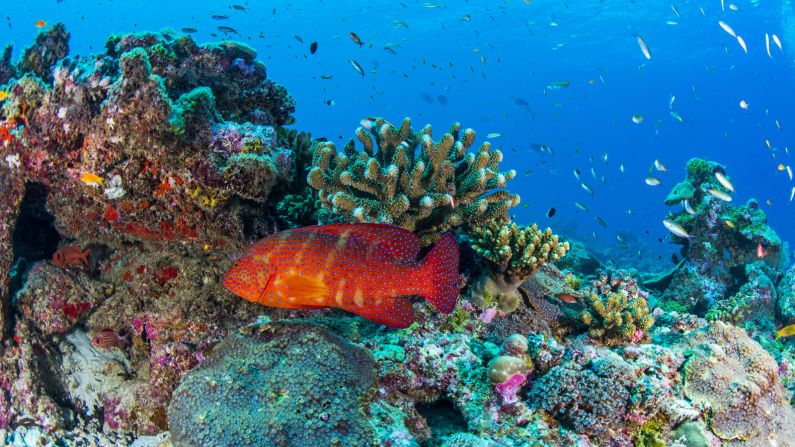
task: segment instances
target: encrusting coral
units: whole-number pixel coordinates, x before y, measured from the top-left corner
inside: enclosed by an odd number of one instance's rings
[[[499,172],[499,165],[503,157],[499,150],[492,150],[488,142],[483,143],[476,154],[466,152],[475,141],[475,132],[471,129],[462,130],[459,123],[454,123],[438,142],[432,139],[431,128],[429,124],[418,132],[412,131],[410,119],[405,118],[399,129],[382,118],[362,120],[363,127],[357,128],[356,137],[363,147],[360,152],[351,139],[340,152],[332,142],[319,142],[314,148],[312,166],[308,176],[308,184],[317,190],[324,208],[344,216],[344,220],[388,223],[403,227],[418,234],[424,246],[437,241],[442,232],[463,225],[481,225],[491,221],[508,221],[508,209],[519,204],[519,196],[501,189],[516,175],[514,170]]]
[[[778,368],[775,360],[756,343],[747,336],[744,330],[716,321],[705,330],[688,335],[684,341],[692,345],[692,354],[684,367],[684,393],[692,401],[703,405],[710,412],[709,425],[713,433],[725,441],[725,445],[775,445],[774,441],[786,442],[795,434],[795,413],[789,403],[789,397],[778,378]]]
[[[649,309],[646,299],[649,295],[639,288],[635,279],[625,272],[620,271],[612,273],[602,272],[597,280],[592,281],[593,288],[585,296],[586,308],[581,311],[580,320],[589,327],[588,332],[590,337],[609,345],[637,342],[648,338],[646,331],[655,323],[649,313]]]
[[[529,227],[520,226],[514,223],[503,224],[495,220],[484,225],[472,227],[470,231],[472,248],[486,263],[488,271],[479,278],[473,286],[471,293],[472,301],[482,306],[496,300],[499,309],[508,314],[518,307],[520,299],[518,287],[540,268],[565,256],[570,247],[569,242],[563,242],[548,228],[542,232],[535,224]]]

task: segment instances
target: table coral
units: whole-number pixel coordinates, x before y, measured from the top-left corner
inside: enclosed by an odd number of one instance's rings
[[[563,242],[548,228],[543,232],[534,224],[529,227],[519,226],[514,223],[504,224],[497,221],[493,221],[471,228],[471,242],[474,250],[485,262],[489,272],[477,279],[471,291],[472,298],[478,304],[483,306],[493,301],[498,302],[498,308],[508,314],[516,309],[520,303],[519,286],[540,268],[563,257],[569,249],[569,242]]]
[[[233,334],[218,345],[204,363],[184,378],[175,393],[169,409],[169,423],[174,447],[200,446],[265,445],[295,446],[376,446],[373,432],[362,413],[362,405],[374,384],[373,360],[369,354],[321,328],[306,324],[271,324],[261,327],[248,328],[246,335]]]
[[[647,330],[653,325],[654,321],[649,312],[649,308],[647,303],[648,293],[641,290],[636,281],[628,273],[621,271],[615,272],[601,272],[598,279],[594,280],[585,295],[586,308],[581,311],[580,320],[588,327],[588,332],[590,337],[607,345],[614,345],[628,343],[635,343],[648,338]]]
[[[416,133],[412,128],[410,119],[405,118],[399,128],[381,118],[363,121],[364,126],[357,129],[356,138],[364,146],[360,152],[351,139],[340,152],[332,142],[320,142],[314,148],[313,167],[308,176],[308,184],[318,190],[323,207],[343,216],[345,220],[390,223],[418,233],[424,246],[437,241],[442,232],[463,225],[480,225],[493,220],[506,221],[508,210],[519,203],[519,197],[502,189],[517,174],[513,170],[502,172],[498,169],[503,157],[499,150],[492,150],[489,142],[483,143],[476,153],[466,153],[475,141],[475,132],[471,129],[462,130],[460,123],[454,123],[439,141],[433,141],[429,124]]]

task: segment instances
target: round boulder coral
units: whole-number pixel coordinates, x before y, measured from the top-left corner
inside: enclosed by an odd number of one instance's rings
[[[324,446],[375,446],[374,434],[361,409],[363,399],[370,394],[375,380],[372,358],[367,352],[318,327],[307,324],[281,323],[247,329],[248,335],[234,334],[222,341],[202,365],[184,377],[175,393],[169,409],[169,423],[174,447],[214,446],[218,447],[247,445],[254,446],[311,447]]]

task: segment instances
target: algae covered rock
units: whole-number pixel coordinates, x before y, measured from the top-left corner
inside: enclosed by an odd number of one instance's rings
[[[246,328],[246,334],[234,334],[222,341],[204,363],[184,377],[174,394],[169,410],[169,423],[174,447],[214,446],[218,447],[239,445],[287,447],[344,446],[375,446],[374,435],[362,411],[362,403],[373,389],[375,377],[372,357],[365,351],[316,326],[300,323],[280,323]]]
[[[675,205],[685,200],[692,199],[695,193],[695,187],[688,181],[684,181],[677,184],[673,187],[671,191],[668,195],[665,200],[665,205]]]

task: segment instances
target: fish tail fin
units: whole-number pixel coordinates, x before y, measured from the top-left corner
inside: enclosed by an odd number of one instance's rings
[[[423,296],[434,305],[437,310],[446,314],[452,312],[459,295],[458,283],[459,251],[457,243],[452,233],[447,233],[436,243],[422,262],[420,269],[425,284]]]

